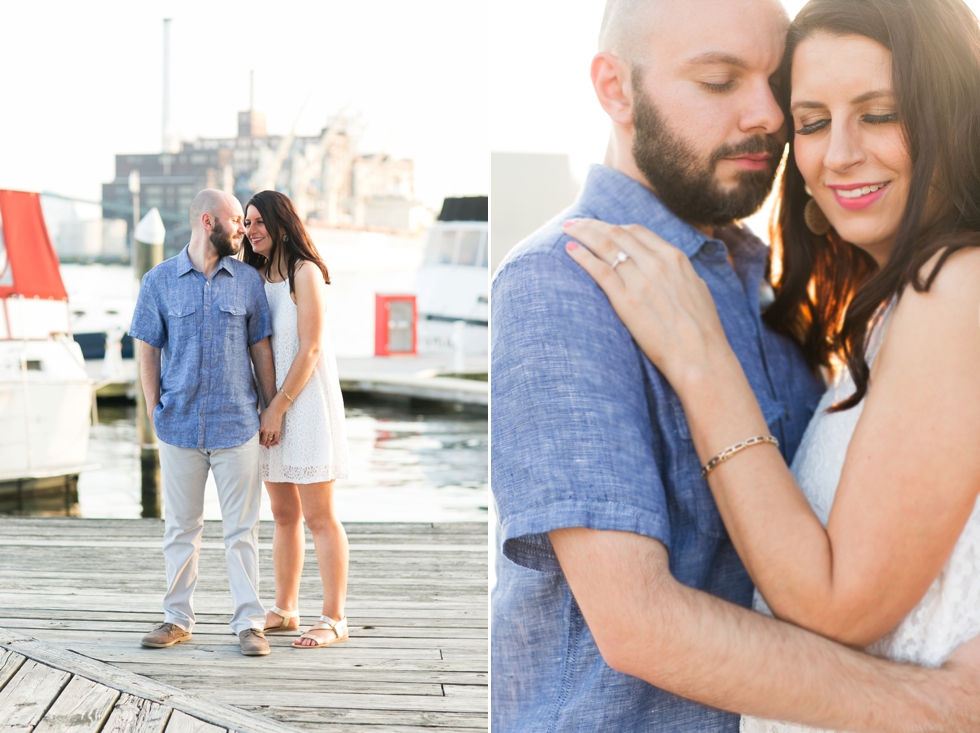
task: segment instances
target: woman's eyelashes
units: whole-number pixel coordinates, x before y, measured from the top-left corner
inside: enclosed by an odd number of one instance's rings
[[[813,122],[801,124],[800,128],[795,130],[796,134],[805,135],[812,134],[828,126],[830,122],[830,118],[825,118]]]
[[[898,121],[898,113],[889,113],[887,114],[876,115],[868,114],[863,116],[862,121],[875,125],[896,122]]]
[[[795,130],[796,134],[807,135],[817,132],[827,127],[831,122],[830,118],[824,118],[810,122],[801,123],[799,128]],[[898,113],[888,113],[879,115],[867,114],[861,116],[860,121],[873,125],[878,125],[896,122],[898,121]]]

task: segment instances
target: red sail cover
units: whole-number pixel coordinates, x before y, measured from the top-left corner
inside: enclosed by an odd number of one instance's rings
[[[18,191],[0,190],[0,221],[2,225],[2,235],[0,239],[0,298],[18,295],[27,298],[35,298],[67,300],[67,293],[60,275],[59,262],[46,228],[40,201],[40,194]]]

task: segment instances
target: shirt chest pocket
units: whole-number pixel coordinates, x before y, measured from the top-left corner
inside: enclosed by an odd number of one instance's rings
[[[727,531],[721,518],[707,482],[700,474],[702,466],[694,447],[689,425],[679,399],[672,393],[670,401],[678,437],[678,453],[673,472],[673,476],[680,512],[694,523],[699,533],[715,537],[727,537]],[[786,411],[781,403],[769,397],[763,397],[760,401],[760,407],[770,431],[778,435],[779,431],[775,429],[777,422],[785,417]],[[718,453],[728,446],[717,446]],[[745,438],[753,437],[746,434]]]
[[[233,303],[226,303],[217,305],[220,331],[223,335],[225,340],[234,344],[245,344],[247,340],[246,309],[241,305]]]
[[[167,315],[168,334],[171,345],[177,345],[195,339],[197,333],[196,320],[196,306],[188,304],[169,308]]]

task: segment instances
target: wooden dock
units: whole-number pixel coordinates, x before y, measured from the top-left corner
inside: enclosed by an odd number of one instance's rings
[[[466,358],[462,374],[451,373],[454,368],[452,357],[397,356],[393,357],[339,357],[337,363],[342,390],[346,393],[353,392],[455,403],[486,408],[489,402],[488,361],[487,356]],[[98,397],[124,397],[135,398],[135,367],[132,359],[123,360],[123,369],[119,377],[106,379],[102,378],[102,360],[92,360],[85,362],[90,374],[96,383]]]
[[[140,715],[153,723],[144,730],[261,733],[290,730],[413,733],[487,730],[487,528],[485,523],[404,524],[347,524],[352,562],[347,612],[351,631],[350,642],[319,650],[291,650],[292,635],[269,635],[273,650],[268,657],[243,657],[227,624],[231,611],[219,522],[205,522],[195,607],[198,618],[193,640],[163,651],[139,647],[140,636],[163,620],[160,604],[165,587],[161,520],[104,520],[4,517],[0,519],[0,731],[119,731],[138,729],[108,726],[113,717],[129,721]],[[319,580],[310,539],[299,607],[306,627],[319,615]],[[271,605],[273,582],[271,559],[272,523],[259,526],[263,598]]]

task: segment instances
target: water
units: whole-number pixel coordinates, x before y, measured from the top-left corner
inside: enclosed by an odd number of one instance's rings
[[[335,499],[338,515],[342,521],[388,521],[411,522],[488,521],[487,416],[460,411],[449,405],[388,402],[349,397],[346,409],[351,477],[335,483]],[[137,518],[141,516],[140,466],[136,430],[136,406],[125,402],[101,403],[99,410],[99,425],[93,426],[89,446],[89,460],[101,467],[81,474],[78,485],[80,516],[90,518]],[[220,510],[213,479],[209,477],[205,499],[205,519],[220,519]],[[261,519],[273,519],[267,495],[263,492]]]

